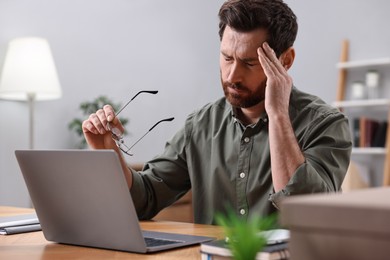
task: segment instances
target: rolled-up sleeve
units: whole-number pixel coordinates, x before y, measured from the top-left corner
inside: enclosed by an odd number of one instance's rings
[[[170,142],[167,142],[164,153],[146,163],[143,170],[139,172],[132,170],[133,182],[130,192],[139,218],[142,219],[150,219],[156,215],[160,210],[170,205],[184,195],[191,187],[190,178],[189,178],[187,165],[185,159],[185,129],[183,128],[176,134]]]
[[[352,144],[348,119],[341,112],[331,112],[319,117],[311,124],[309,128],[297,136],[299,141],[300,146],[305,157],[305,162],[298,167],[286,186],[280,191],[270,194],[269,199],[276,208],[279,208],[280,203],[286,196],[325,192],[336,192],[341,190],[341,186],[349,164]]]

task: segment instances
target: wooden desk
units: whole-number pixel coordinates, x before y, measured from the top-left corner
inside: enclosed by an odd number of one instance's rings
[[[109,250],[74,246],[59,244],[47,241],[44,237],[42,232],[32,232],[21,234],[4,236],[0,235],[0,259],[92,259],[181,259],[200,259],[199,245],[182,248],[151,254],[138,254]],[[140,223],[143,230],[149,230],[176,233],[193,234],[195,235],[210,236],[218,238],[223,238],[223,233],[220,227],[209,225],[163,221],[144,221]],[[26,209],[10,207],[0,207],[0,216],[7,216],[35,212],[31,209]]]

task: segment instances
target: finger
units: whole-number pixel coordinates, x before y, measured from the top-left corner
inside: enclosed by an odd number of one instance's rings
[[[271,61],[275,62],[279,59],[276,56],[275,52],[274,51],[269,45],[267,42],[263,42],[262,47],[267,56]]]
[[[90,132],[94,134],[99,134],[98,130],[94,127],[94,126],[89,120],[88,118],[87,120],[83,121],[82,125],[82,129],[84,133],[86,133]]]
[[[110,105],[105,105],[103,108],[107,120],[106,125],[106,130],[110,131],[114,128],[116,128],[123,133],[124,131],[124,129],[119,119],[115,114],[115,112],[112,106]]]
[[[285,68],[281,62],[277,57],[275,51],[271,48],[267,42],[264,42],[262,47],[263,47],[264,52],[267,57],[279,72],[283,73],[283,72],[287,70]]]
[[[106,126],[108,121],[107,118],[107,117],[103,109],[100,109],[95,112],[97,113],[95,113],[98,118],[100,123],[104,126]]]
[[[262,47],[259,47],[257,50],[259,61],[262,67],[264,72],[267,77],[273,76],[275,73],[272,71],[277,69],[275,67],[272,63],[272,62],[267,56],[265,52]]]
[[[100,134],[104,134],[106,133],[105,124],[103,124],[100,118],[103,115],[100,115],[100,117],[95,113],[94,113],[90,115],[88,119],[90,121]],[[97,112],[100,114],[103,112]]]
[[[110,105],[105,105],[103,108],[103,110],[105,114],[107,117],[108,122],[110,122],[114,120],[115,116],[115,112],[112,106]]]

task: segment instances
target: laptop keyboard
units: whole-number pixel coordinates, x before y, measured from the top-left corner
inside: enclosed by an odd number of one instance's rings
[[[147,247],[153,247],[167,245],[173,244],[182,243],[183,241],[174,240],[162,239],[147,237],[144,238],[146,243]]]

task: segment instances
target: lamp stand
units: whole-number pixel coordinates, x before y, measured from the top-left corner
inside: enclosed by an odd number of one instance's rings
[[[29,109],[29,149],[34,149],[34,105],[36,94],[34,93],[27,93],[27,97]]]

